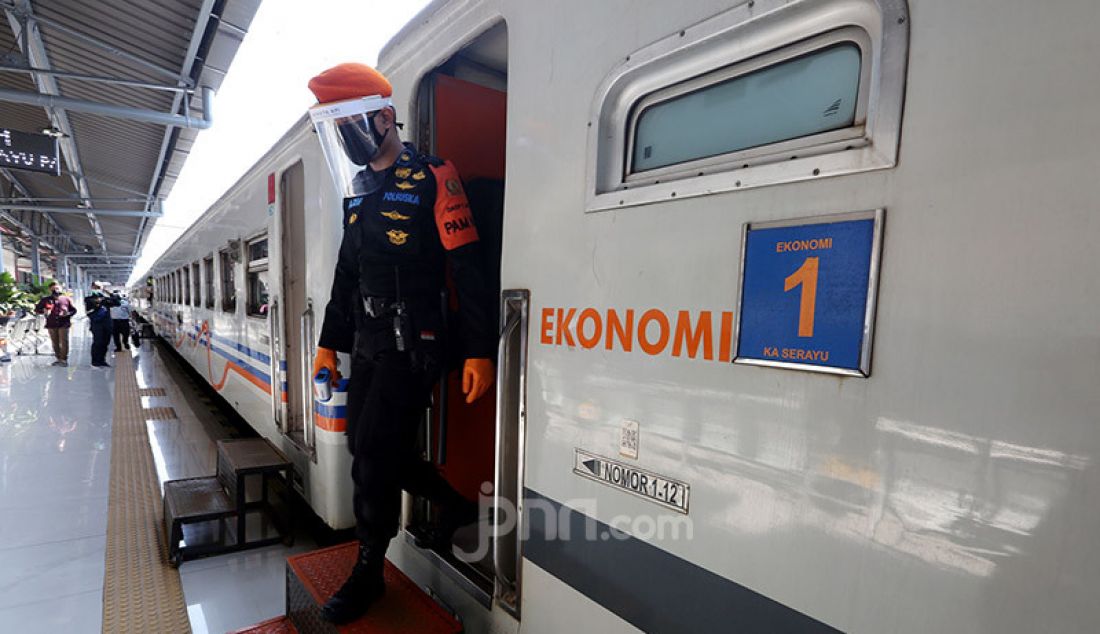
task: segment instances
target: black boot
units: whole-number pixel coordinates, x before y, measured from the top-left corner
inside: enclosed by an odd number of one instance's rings
[[[364,614],[370,606],[384,595],[384,580],[383,573],[385,550],[385,544],[381,547],[360,541],[358,559],[349,577],[342,586],[322,608],[321,612],[324,619],[335,624],[344,624],[355,620]]]
[[[438,525],[427,531],[425,535],[417,537],[414,543],[421,548],[439,550],[450,552],[454,534],[460,527],[474,523],[478,520],[478,505],[456,494],[442,509]]]

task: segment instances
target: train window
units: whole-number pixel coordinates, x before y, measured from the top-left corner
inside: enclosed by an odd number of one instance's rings
[[[191,266],[192,292],[193,294],[192,298],[194,307],[201,306],[201,291],[202,279],[199,262],[194,262]]]
[[[632,123],[631,160],[628,173],[637,173],[850,127],[855,121],[862,58],[859,46],[850,41],[815,51],[753,71],[728,77],[726,71],[702,80],[693,80],[651,96],[641,102]]]
[[[206,308],[213,309],[215,300],[214,297],[214,261],[213,254],[203,260],[204,290],[204,304]]]
[[[629,54],[606,78],[597,91],[589,117],[586,211],[599,211],[888,168],[897,163],[908,52],[907,3],[885,3],[875,0],[817,0],[806,14],[784,8],[765,14],[743,2],[707,20],[684,28]]]
[[[219,260],[221,276],[221,307],[224,312],[235,313],[236,309],[236,297],[235,264],[239,257],[239,246],[235,251],[230,249],[224,250],[219,253]]]
[[[191,279],[189,267],[184,266],[181,270],[182,301],[181,303],[185,305],[191,305]]]
[[[247,311],[249,315],[263,318],[267,318],[269,295],[268,266],[268,242],[266,236],[249,242],[247,248],[248,257],[247,272]]]

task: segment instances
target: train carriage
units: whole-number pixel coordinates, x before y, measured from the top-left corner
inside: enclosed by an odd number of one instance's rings
[[[460,492],[497,507],[497,523],[462,533],[457,554],[420,550],[411,539],[433,516],[424,502],[407,497],[390,559],[463,618],[469,632],[617,631],[1090,632],[1100,628],[1097,476],[1097,293],[1093,260],[1098,229],[1091,175],[1098,161],[1097,5],[1090,0],[937,3],[924,0],[696,0],[690,3],[451,0],[431,3],[380,54],[408,140],[457,164],[499,280],[501,333],[496,402],[462,404],[453,374],[443,381],[424,420],[423,448]],[[300,490],[319,517],[336,529],[354,524],[340,392],[329,403],[314,403],[307,377],[342,232],[340,205],[305,117],[152,266],[153,298],[143,309],[163,337],[260,432],[293,456]]]

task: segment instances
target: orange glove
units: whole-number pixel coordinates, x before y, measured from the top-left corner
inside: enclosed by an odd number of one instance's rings
[[[335,350],[322,347],[318,347],[315,358],[312,377],[316,377],[317,373],[326,368],[329,370],[332,385],[336,386],[341,377],[337,369],[338,361]]]
[[[466,360],[464,364],[462,385],[463,393],[467,395],[466,400],[467,404],[473,403],[487,392],[494,382],[495,368],[492,360],[485,358],[473,358]]]

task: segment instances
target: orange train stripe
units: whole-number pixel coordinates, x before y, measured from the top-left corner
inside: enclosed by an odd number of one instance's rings
[[[331,432],[342,432],[346,431],[346,419],[340,418],[332,418],[323,416],[315,411],[314,415],[314,419],[316,427]]]

